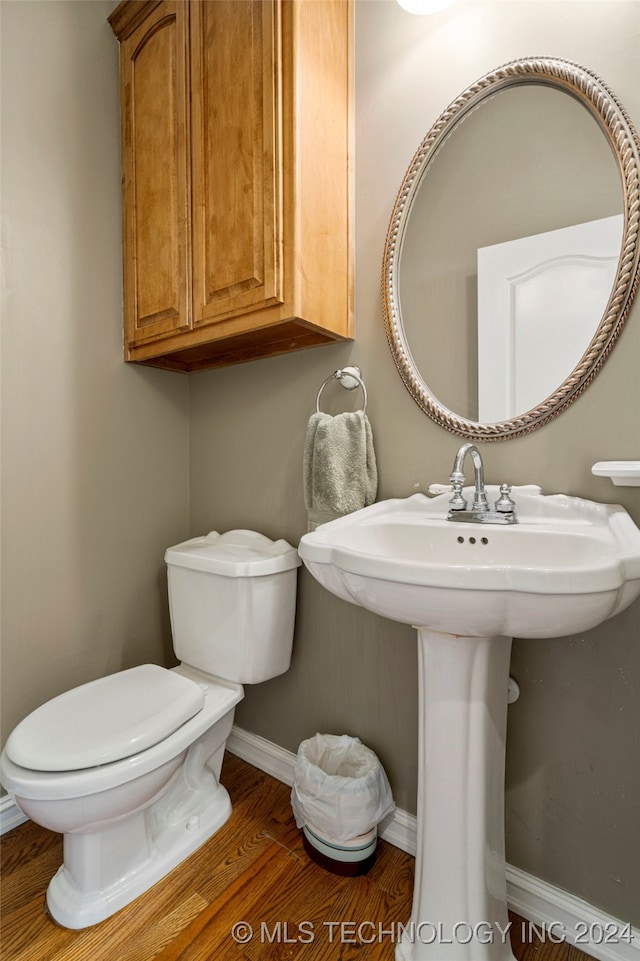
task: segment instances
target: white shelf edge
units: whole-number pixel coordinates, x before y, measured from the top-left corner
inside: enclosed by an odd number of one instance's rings
[[[608,477],[612,482],[615,486],[640,487],[640,460],[635,461],[615,461],[599,462],[593,465],[591,473],[597,476]]]

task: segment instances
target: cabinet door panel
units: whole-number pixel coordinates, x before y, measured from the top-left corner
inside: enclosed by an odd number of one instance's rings
[[[187,4],[163,1],[146,22],[123,43],[123,103],[125,248],[128,252],[125,262],[125,311],[129,344],[142,342],[189,326],[190,304],[189,263],[189,197],[187,89]]]
[[[195,325],[215,322],[239,313],[282,302],[281,260],[282,233],[281,198],[281,102],[279,1],[218,0],[214,3],[192,4],[192,47],[193,250],[194,316]]]

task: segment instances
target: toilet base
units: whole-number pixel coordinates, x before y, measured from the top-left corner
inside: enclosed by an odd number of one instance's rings
[[[174,823],[166,824],[156,842],[149,843],[149,817],[153,818],[153,811],[139,811],[111,827],[108,837],[83,834],[65,836],[65,861],[51,881],[47,891],[47,906],[54,920],[64,927],[76,930],[88,927],[106,919],[144,893],[193,853],[222,827],[231,814],[231,803],[227,790],[220,784],[202,803],[175,818]],[[116,857],[120,855],[123,847],[131,847],[132,859],[139,861],[131,869],[109,885],[96,890],[85,890],[73,877],[82,874],[83,863],[113,847]],[[136,850],[136,846],[148,849],[141,852]]]
[[[128,809],[130,798],[122,806],[123,813],[109,820],[86,825],[85,829],[64,834],[64,863],[50,882],[47,893],[47,905],[54,920],[64,927],[77,930],[93,925],[109,917],[141,895],[193,853],[221,828],[231,814],[231,802],[227,791],[219,782],[226,742],[233,723],[234,711],[233,706],[192,743],[188,750],[165,766],[164,784],[150,800],[144,791],[138,791],[138,803]],[[163,774],[160,770],[152,773],[157,780]]]

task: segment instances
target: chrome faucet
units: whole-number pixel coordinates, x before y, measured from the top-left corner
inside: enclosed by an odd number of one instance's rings
[[[490,508],[487,497],[484,480],[484,468],[481,455],[475,444],[467,443],[460,447],[455,457],[450,479],[453,495],[449,502],[448,520],[476,523],[510,524],[517,523],[514,501],[510,498],[511,488],[504,483],[500,488],[500,496],[496,501],[494,507]],[[467,453],[471,456],[474,466],[475,491],[471,509],[462,494],[465,480],[464,464]]]
[[[455,506],[452,502],[452,510],[465,510],[467,505],[461,493],[465,480],[464,463],[467,453],[471,456],[474,465],[475,489],[472,511],[488,511],[489,507],[484,484],[484,471],[483,462],[479,451],[473,443],[465,443],[458,451],[455,458],[450,480],[454,494]]]

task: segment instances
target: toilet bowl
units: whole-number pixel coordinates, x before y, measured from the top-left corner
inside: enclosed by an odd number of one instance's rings
[[[54,920],[66,927],[79,930],[105,919],[143,893],[215,834],[231,814],[230,798],[219,780],[226,740],[232,728],[235,706],[243,697],[243,683],[256,683],[287,671],[292,650],[298,553],[285,541],[272,541],[253,531],[232,531],[220,536],[215,532],[166,550],[173,646],[182,664],[171,670],[147,664],[93,681],[51,700],[23,720],[11,734],[0,757],[0,780],[26,815],[39,824],[64,835],[64,861],[47,890],[47,903]]]

